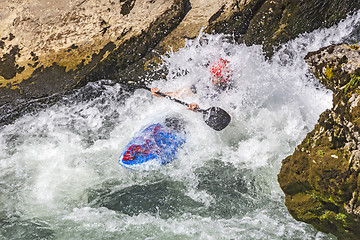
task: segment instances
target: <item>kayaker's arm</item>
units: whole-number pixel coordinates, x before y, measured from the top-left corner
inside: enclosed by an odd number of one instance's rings
[[[196,103],[193,103],[189,104],[190,105],[186,108],[193,111],[196,112],[197,112],[197,110],[195,110],[200,108],[198,104]]]
[[[170,97],[174,97],[181,98],[192,95],[194,94],[194,90],[190,88],[188,89],[184,88],[175,92],[165,92],[164,94]],[[196,103],[192,103],[186,108],[195,112],[197,112],[196,108],[197,109],[199,109],[199,105]],[[158,88],[151,88],[151,93],[155,96],[160,97],[164,97],[155,93],[159,91],[159,89]]]
[[[165,92],[164,94],[171,97],[182,98],[189,96],[193,94],[193,91],[189,88],[184,88],[179,90],[178,90],[174,92]],[[158,88],[151,88],[151,92],[154,96],[159,97],[163,97],[159,95],[156,92],[160,91],[159,90]]]

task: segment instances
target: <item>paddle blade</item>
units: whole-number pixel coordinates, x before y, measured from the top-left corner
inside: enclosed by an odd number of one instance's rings
[[[203,111],[203,117],[206,124],[212,128],[217,131],[221,131],[222,130],[229,124],[231,120],[231,116],[224,110],[218,107],[212,107],[208,109]]]

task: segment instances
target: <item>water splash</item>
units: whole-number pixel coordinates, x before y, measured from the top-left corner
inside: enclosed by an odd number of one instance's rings
[[[310,73],[303,59],[306,53],[334,43],[339,43],[353,32],[360,19],[360,11],[332,28],[320,30],[305,34],[283,46],[270,62],[266,60],[259,45],[250,47],[229,42],[221,35],[211,35],[201,34],[197,39],[186,41],[186,47],[163,58],[169,71],[166,81],[153,82],[152,86],[160,87],[165,91],[188,86],[196,81],[206,85],[209,80],[208,63],[220,56],[230,60],[235,71],[233,75],[236,87],[216,100],[191,97],[184,100],[197,102],[204,108],[215,105],[226,109],[232,116],[233,122],[222,132],[215,132],[204,123],[201,116],[165,99],[151,97],[149,92],[138,90],[130,96],[117,84],[105,80],[89,84],[72,95],[65,97],[58,103],[34,114],[25,115],[12,124],[2,127],[0,138],[0,212],[1,236],[5,238],[22,239],[28,238],[57,239],[83,238],[92,239],[108,238],[143,239],[149,238],[164,239],[180,238],[185,239],[334,239],[329,235],[319,233],[310,226],[293,220],[286,210],[282,193],[276,179],[283,159],[293,151],[295,147],[313,127],[321,113],[332,105],[332,94],[318,83]],[[188,140],[181,152],[178,160],[156,171],[144,172],[132,172],[120,167],[116,161],[122,149],[138,129],[145,125],[174,112],[181,114],[187,122]]]

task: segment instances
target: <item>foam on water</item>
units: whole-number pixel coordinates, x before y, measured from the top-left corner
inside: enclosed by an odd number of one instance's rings
[[[194,96],[183,100],[190,102],[198,102],[202,108],[217,106],[227,110],[232,115],[232,121],[226,129],[220,132],[214,131],[205,124],[200,114],[186,110],[183,106],[161,98],[156,98],[144,90],[136,90],[134,94],[126,98],[120,85],[105,80],[90,84],[39,113],[22,117],[12,124],[1,128],[0,145],[0,218],[2,225],[1,235],[5,238],[21,239],[39,237],[61,239],[227,239],[334,239],[329,235],[319,233],[310,226],[293,220],[286,210],[283,194],[277,182],[277,176],[283,159],[288,156],[314,126],[320,114],[332,105],[332,93],[321,86],[310,73],[303,59],[307,52],[316,50],[327,45],[341,42],[344,37],[350,35],[360,18],[360,12],[332,28],[305,34],[283,46],[270,62],[265,59],[260,46],[249,47],[228,42],[223,35],[212,35],[200,34],[196,40],[186,42],[184,49],[163,58],[169,71],[166,81],[153,82],[152,86],[168,91],[188,86],[197,81],[205,85],[209,80],[208,63],[220,57],[230,60],[234,71],[233,77],[236,87],[217,99],[204,99]],[[117,164],[118,156],[131,138],[141,127],[165,116],[177,113],[187,122],[188,139],[177,160],[155,171],[137,172],[127,170]]]

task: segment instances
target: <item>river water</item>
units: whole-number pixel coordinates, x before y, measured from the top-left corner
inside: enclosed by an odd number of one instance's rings
[[[151,86],[158,87],[165,91],[177,89],[197,81],[204,84],[209,81],[208,62],[220,57],[231,60],[235,88],[215,99],[191,98],[183,99],[188,102],[197,101],[203,109],[215,105],[225,109],[232,115],[232,123],[221,132],[214,131],[203,122],[201,115],[187,110],[181,105],[162,98],[153,97],[149,92],[140,89],[131,94],[126,93],[120,85],[105,79],[91,83],[69,95],[64,96],[58,103],[22,117],[0,129],[0,239],[260,239],[337,239],[333,236],[319,232],[309,225],[294,220],[289,214],[284,204],[284,195],[277,182],[282,160],[293,152],[296,146],[315,125],[321,112],[332,106],[332,93],[320,85],[310,73],[303,59],[306,53],[334,43],[359,41],[359,33],[354,30],[360,23],[360,11],[332,28],[305,34],[283,46],[270,61],[265,59],[260,46],[249,47],[228,42],[222,35],[210,35],[200,34],[198,38],[187,42],[183,49],[164,57],[164,63],[169,71],[165,81],[152,82]],[[186,121],[187,141],[179,153],[178,159],[167,165],[153,171],[131,171],[120,166],[117,161],[122,150],[131,138],[142,126],[154,122],[168,115],[178,115]]]

